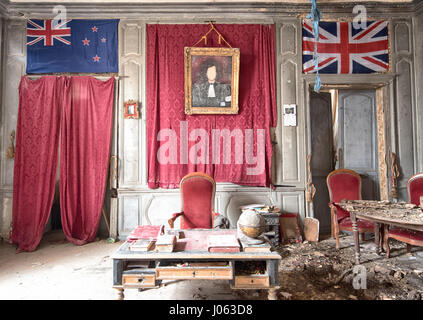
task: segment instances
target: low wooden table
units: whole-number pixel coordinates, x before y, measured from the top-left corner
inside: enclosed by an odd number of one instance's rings
[[[335,204],[349,212],[351,217],[353,232],[355,247],[355,260],[356,264],[360,264],[360,255],[359,236],[357,226],[357,219],[369,220],[375,224],[375,241],[377,245],[377,252],[380,253],[381,230],[385,224],[407,229],[423,231],[423,218],[418,217],[423,213],[422,209],[414,205],[406,203],[393,203],[386,201],[356,200],[346,200]]]
[[[210,233],[214,235],[236,233],[236,229],[220,230],[195,229],[193,230],[181,230],[181,236],[178,240],[173,252],[167,253],[150,251],[146,252],[137,252],[129,250],[130,243],[126,242],[122,244],[116,253],[112,255],[113,263],[113,287],[118,290],[119,298],[124,299],[124,290],[128,288],[136,288],[140,290],[148,288],[155,288],[159,286],[162,280],[229,280],[232,289],[266,289],[269,293],[268,298],[272,300],[276,299],[276,291],[279,287],[278,268],[281,257],[277,252],[238,252],[224,253],[208,252],[205,240]],[[261,274],[237,274],[237,270],[244,262],[255,262],[262,263],[265,267],[265,272]],[[137,264],[145,266],[131,268]]]

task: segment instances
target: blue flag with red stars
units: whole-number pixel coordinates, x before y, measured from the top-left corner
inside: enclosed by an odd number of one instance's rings
[[[27,21],[27,66],[26,70],[27,74],[57,73],[67,72],[82,73],[118,73],[118,38],[117,33],[119,20],[115,19],[109,20],[77,20],[73,19],[61,20],[34,20],[32,19]]]

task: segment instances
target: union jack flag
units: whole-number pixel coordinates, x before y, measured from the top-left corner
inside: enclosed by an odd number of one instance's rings
[[[388,21],[368,21],[365,28],[355,28],[352,22],[320,22],[319,24],[319,39],[317,45],[319,73],[343,74],[362,73],[372,73],[385,72],[389,70],[388,33]],[[309,20],[303,20],[303,26],[302,30],[303,36],[303,73],[314,73],[315,63],[313,56],[315,48],[315,39],[313,33],[313,23]]]
[[[36,38],[27,42],[27,45],[32,45],[44,39],[44,46],[54,46],[54,39],[59,41],[67,45],[71,44],[70,40],[63,38],[71,36],[71,28],[66,26],[67,23],[71,21],[71,18],[56,24],[53,23],[53,20],[42,20],[42,25],[32,20],[28,20],[27,33],[27,37]]]

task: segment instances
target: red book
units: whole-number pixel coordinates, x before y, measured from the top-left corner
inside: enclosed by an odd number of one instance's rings
[[[236,252],[240,252],[240,248],[238,247],[211,247],[210,249],[209,247],[209,252],[214,252],[214,253],[218,252],[219,253]]]
[[[164,226],[162,225],[146,225],[142,226],[137,226],[130,234],[127,238],[127,241],[131,242],[140,239],[148,239],[154,241],[155,241],[160,233],[161,233]]]

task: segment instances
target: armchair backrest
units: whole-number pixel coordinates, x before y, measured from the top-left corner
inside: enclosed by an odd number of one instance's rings
[[[361,200],[361,184],[362,186],[361,178],[359,174],[352,170],[346,169],[338,169],[333,171],[328,175],[326,180],[330,198],[330,202],[339,202],[343,200]],[[348,212],[337,208],[338,221],[350,215]]]
[[[423,196],[423,172],[412,176],[412,177],[408,179],[407,184],[408,203],[414,203],[412,204],[420,205],[420,197]]]
[[[208,229],[212,227],[212,222],[214,209],[215,193],[216,185],[214,179],[205,173],[197,172],[189,174],[182,178],[180,185],[181,198],[183,215],[181,218],[181,229],[186,229],[203,228]]]

